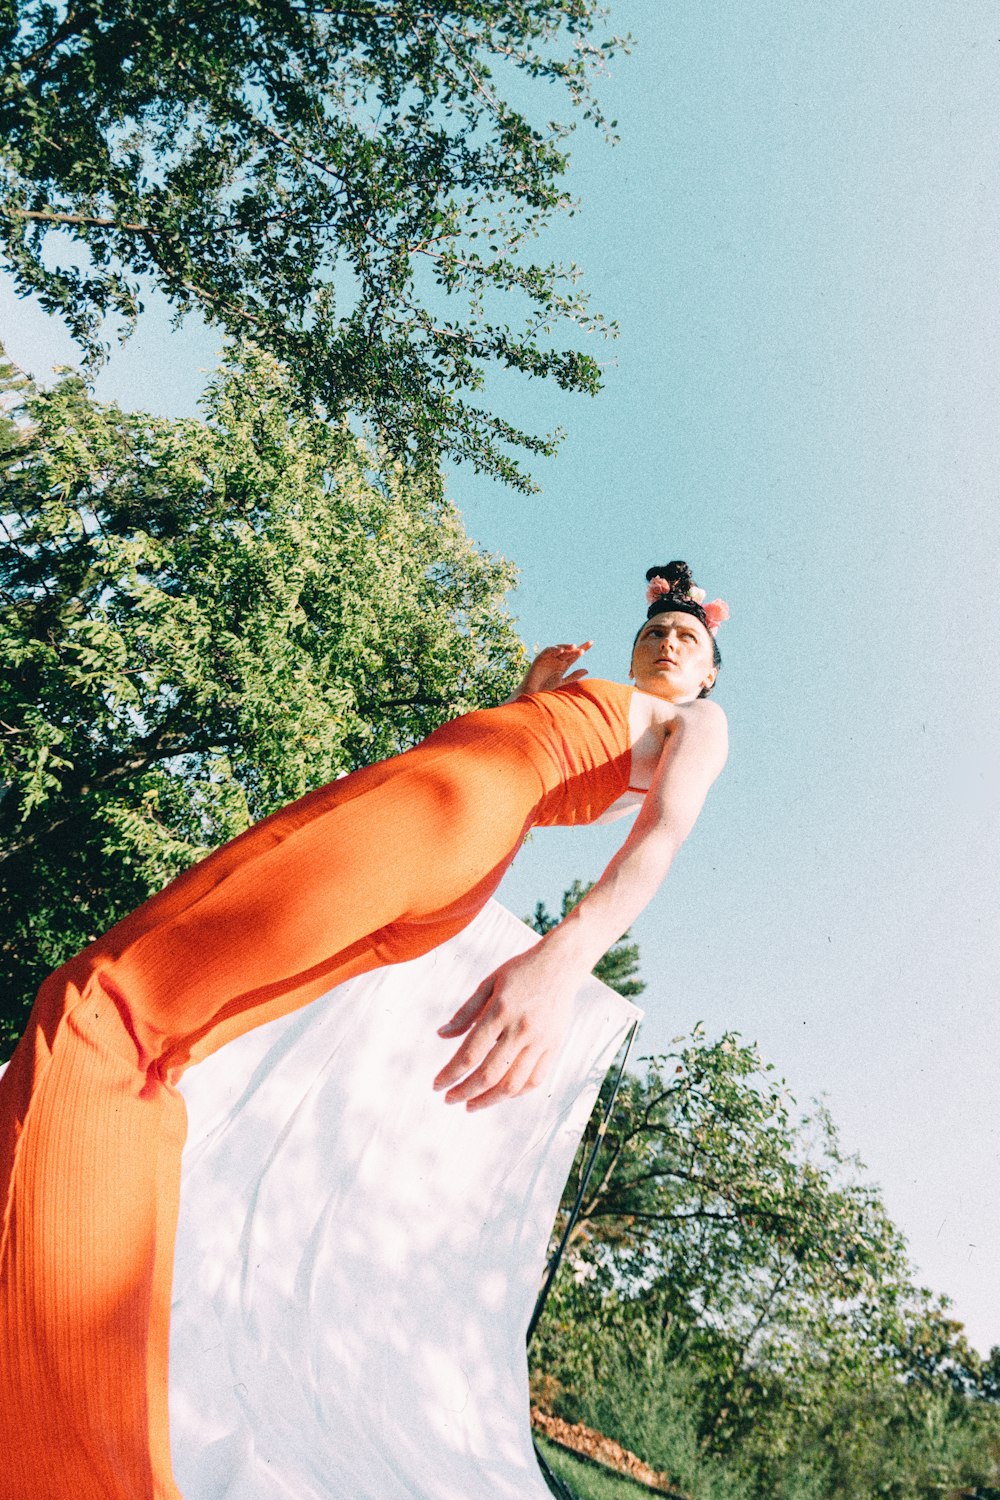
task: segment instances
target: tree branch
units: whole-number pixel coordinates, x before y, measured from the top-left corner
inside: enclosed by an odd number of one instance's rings
[[[62,22],[47,40],[32,52],[17,60],[19,67],[23,69],[33,66],[64,41],[75,35],[79,35],[87,21],[94,18],[92,13],[81,15],[71,9]]]
[[[152,226],[138,223],[121,223],[113,219],[95,216],[47,211],[19,209],[0,204],[0,212],[8,217],[58,224],[71,224],[88,227],[112,228],[120,231],[148,235],[153,235],[163,233]]]
[[[61,787],[59,800],[64,804],[72,798],[72,806],[64,806],[62,811],[43,825],[33,829],[17,843],[0,849],[0,863],[22,853],[50,835],[71,820],[77,810],[77,804],[94,793],[140,774],[159,761],[185,755],[206,753],[212,750],[232,750],[238,742],[225,736],[189,739],[160,731],[146,741],[137,742],[143,749],[120,760],[87,770],[66,778]]]
[[[502,112],[495,98],[486,88],[471,66],[455,49],[433,13],[424,12],[421,18],[432,25],[457,64],[463,69],[472,81],[477,91],[486,101],[498,119],[502,119]],[[414,26],[414,32],[422,43],[423,39]]]

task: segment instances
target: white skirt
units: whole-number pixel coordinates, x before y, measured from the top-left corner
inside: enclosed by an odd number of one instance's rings
[[[594,979],[581,990],[570,1035],[546,1085],[524,1097],[471,1115],[431,1091],[432,1078],[458,1045],[435,1034],[489,971],[536,940],[532,931],[494,902],[458,937],[423,957],[354,979],[290,1016],[252,1031],[191,1069],[181,1082],[188,1109],[171,1328],[171,1441],[176,1480],[189,1500],[550,1500],[531,1448],[525,1338],[563,1185],[600,1085],[627,1028],[640,1012]]]

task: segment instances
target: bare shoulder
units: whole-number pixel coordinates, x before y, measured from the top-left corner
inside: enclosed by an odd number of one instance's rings
[[[719,704],[709,699],[699,699],[678,708],[678,716],[695,734],[707,753],[717,762],[720,770],[728,755],[728,721],[725,712]]]
[[[684,720],[704,727],[704,732],[716,735],[726,735],[728,726],[727,716],[721,705],[711,699],[703,698],[677,707],[678,716]]]

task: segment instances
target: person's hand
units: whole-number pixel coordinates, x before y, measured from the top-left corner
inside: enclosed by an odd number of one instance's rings
[[[467,1033],[464,1041],[434,1081],[435,1090],[447,1089],[446,1103],[466,1103],[467,1110],[476,1110],[522,1094],[543,1082],[568,1028],[570,1011],[580,977],[557,973],[537,947],[506,962],[484,980],[472,996],[438,1032],[447,1039]]]
[[[559,687],[565,683],[578,680],[587,674],[585,668],[570,670],[583,653],[590,649],[593,643],[589,640],[579,645],[567,643],[545,647],[534,659],[519,689],[519,694],[536,692]]]

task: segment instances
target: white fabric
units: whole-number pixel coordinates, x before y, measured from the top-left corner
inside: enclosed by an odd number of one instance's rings
[[[637,1009],[595,980],[579,994],[572,1032],[545,1087],[474,1115],[443,1102],[430,1083],[458,1043],[437,1038],[436,1030],[499,962],[531,945],[535,934],[493,902],[464,933],[421,959],[352,980],[290,1017],[253,1031],[187,1072],[182,1085],[190,1118],[184,1158],[171,1333],[171,1434],[176,1480],[189,1500],[550,1500],[532,1452],[524,1338],[562,1188],[603,1077]]]

